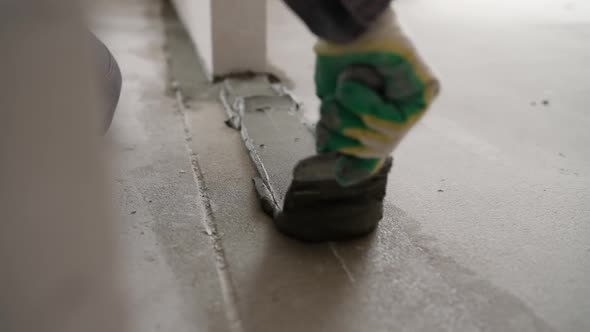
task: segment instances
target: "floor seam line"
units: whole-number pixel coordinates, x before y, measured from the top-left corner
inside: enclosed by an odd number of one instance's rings
[[[237,302],[237,293],[232,281],[229,270],[224,248],[221,239],[218,234],[217,227],[207,187],[205,183],[205,178],[198,160],[198,156],[191,148],[189,142],[192,141],[192,136],[189,123],[186,115],[187,109],[180,89],[175,89],[176,102],[182,121],[185,137],[185,145],[192,168],[192,175],[200,197],[200,206],[203,215],[202,224],[212,244],[216,269],[221,289],[224,306],[227,318],[232,332],[244,332],[243,325],[239,313]]]

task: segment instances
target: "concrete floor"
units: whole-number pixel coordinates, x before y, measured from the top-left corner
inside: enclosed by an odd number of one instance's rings
[[[590,7],[582,1],[524,1],[460,0],[447,7],[434,0],[398,1],[399,14],[418,45],[443,81],[444,92],[431,112],[399,148],[390,184],[386,216],[376,236],[348,244],[308,246],[280,237],[259,209],[250,179],[255,173],[238,133],[222,124],[226,116],[216,98],[217,89],[204,83],[197,67],[186,70],[196,87],[183,103],[168,88],[165,25],[158,0],[103,1],[98,11],[97,30],[119,59],[125,78],[123,97],[110,136],[119,155],[116,171],[119,204],[124,221],[121,228],[138,331],[478,331],[590,331],[590,177],[590,114],[584,111],[590,101],[589,69],[590,49],[585,42],[590,33]],[[278,1],[270,0],[270,60],[285,71],[313,121],[316,104],[310,82],[313,67],[312,38]]]
[[[590,47],[584,42],[590,34],[590,5],[582,1],[455,1],[451,6],[439,1],[397,1],[398,15],[425,57],[443,81],[443,93],[430,113],[396,152],[396,164],[390,184],[388,200],[413,218],[423,234],[434,239],[437,248],[460,264],[469,268],[485,279],[517,296],[546,321],[560,331],[589,331],[590,292],[590,155],[588,151],[590,115],[586,110],[590,97],[589,70],[584,63],[590,56]],[[296,83],[295,91],[309,106],[308,118],[315,119],[317,105],[308,73],[313,69],[313,57],[307,52],[314,41],[277,1],[271,10],[271,39],[271,62],[279,64]],[[300,37],[295,41],[284,43],[280,37],[284,34]],[[283,61],[288,55],[299,61]]]

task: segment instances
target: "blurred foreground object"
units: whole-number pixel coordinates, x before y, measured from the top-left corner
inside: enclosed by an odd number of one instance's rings
[[[94,55],[88,44],[83,22],[70,1],[11,1],[0,3],[0,41],[3,50],[0,54],[0,203],[0,295],[0,331],[88,332],[125,331],[125,313],[116,266],[116,249],[114,223],[109,204],[109,191],[99,135],[100,102]]]

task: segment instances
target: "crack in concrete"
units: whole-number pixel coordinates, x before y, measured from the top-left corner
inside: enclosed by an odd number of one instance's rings
[[[331,253],[335,256],[340,266],[344,271],[347,276],[347,277],[351,284],[354,284],[356,281],[352,272],[349,268],[342,256],[337,252],[336,246],[334,242],[330,242],[329,245]]]
[[[262,181],[253,180],[259,197],[263,201],[268,201],[268,205],[271,211],[264,211],[273,216],[277,216],[282,206],[282,199],[279,198],[276,192],[272,187],[269,174],[258,152],[258,150],[251,140],[246,127],[242,125],[242,120],[246,106],[246,96],[235,96],[233,104],[229,100],[231,88],[226,80],[220,94],[220,99],[228,116],[228,120],[227,124],[239,131],[246,148],[249,152],[250,158],[254,164],[260,176],[259,179]],[[274,85],[269,85],[269,87],[281,96],[285,96],[294,101],[290,95],[283,95],[284,91]],[[263,98],[263,96],[249,96],[254,97]],[[299,105],[295,102],[296,107]]]
[[[206,233],[211,240],[215,257],[215,261],[227,318],[229,322],[231,331],[236,332],[244,332],[243,325],[239,313],[237,302],[237,293],[232,281],[224,249],[221,238],[218,233],[214,215],[204,176],[199,165],[198,157],[190,147],[188,143],[192,140],[190,128],[186,115],[186,107],[180,90],[175,88],[176,101],[183,120],[183,124],[185,135],[185,144],[192,166],[192,175],[201,198],[201,207],[203,216],[202,223]]]

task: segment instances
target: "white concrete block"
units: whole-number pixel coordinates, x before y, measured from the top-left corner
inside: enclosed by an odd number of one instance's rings
[[[248,71],[263,72],[267,71],[267,40],[266,33],[267,25],[266,0],[173,0],[176,10],[192,38],[200,54],[203,63],[210,78],[226,75],[231,73]]]

